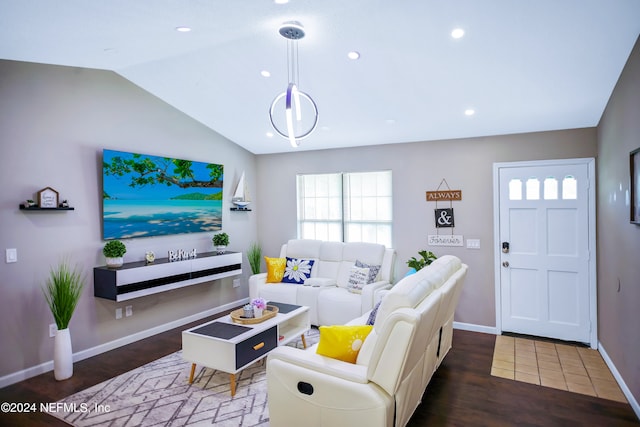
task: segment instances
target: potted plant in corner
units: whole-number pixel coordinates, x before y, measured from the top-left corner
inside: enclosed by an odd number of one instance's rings
[[[262,257],[262,249],[259,243],[255,242],[254,241],[247,251],[247,256],[253,275],[260,273]]]
[[[223,254],[225,252],[226,248],[226,247],[229,243],[229,238],[228,234],[224,232],[222,232],[215,234],[212,239],[213,243],[213,244],[216,248],[216,252],[219,254]]]
[[[410,271],[410,273],[417,271],[432,263],[437,257],[434,253],[430,251],[423,250],[418,252],[421,257],[420,259],[416,259],[416,257],[412,257],[407,263],[408,266],[415,271]]]
[[[105,244],[103,249],[103,253],[106,259],[106,263],[107,267],[112,268],[117,268],[123,266],[123,257],[127,250],[125,245],[121,241],[117,240],[111,240]]]
[[[42,289],[47,303],[55,320],[57,327],[54,344],[54,375],[56,380],[60,381],[70,378],[73,373],[73,356],[69,328],[68,326],[84,287],[84,280],[81,270],[76,267],[72,271],[67,262],[63,260],[56,269],[51,269],[49,277],[46,282],[46,286]]]

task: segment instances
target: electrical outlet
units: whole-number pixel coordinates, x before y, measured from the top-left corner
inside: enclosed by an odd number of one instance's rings
[[[240,279],[233,279],[233,288],[235,288],[240,287]]]
[[[122,308],[116,308],[115,313],[115,318],[117,319],[121,319],[122,317]]]
[[[133,312],[132,307],[131,305],[125,307],[125,313],[126,317],[128,317],[132,316]]]
[[[6,249],[6,263],[13,263],[17,262],[17,249],[15,248],[8,248],[10,249]]]
[[[54,338],[57,332],[57,325],[54,323],[53,323],[49,325],[49,336]]]

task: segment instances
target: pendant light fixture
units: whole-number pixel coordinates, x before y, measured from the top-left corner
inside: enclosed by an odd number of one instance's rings
[[[301,140],[309,136],[316,128],[318,121],[318,112],[316,104],[309,95],[299,90],[298,47],[297,42],[305,36],[304,26],[296,21],[290,21],[285,23],[279,28],[279,32],[287,41],[288,86],[285,91],[276,96],[271,105],[269,115],[272,127],[281,136],[289,140],[293,148],[298,147]]]

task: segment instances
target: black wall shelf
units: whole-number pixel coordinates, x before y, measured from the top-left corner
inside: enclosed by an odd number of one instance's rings
[[[242,252],[227,252],[220,254],[213,252],[201,253],[195,258],[179,261],[169,262],[168,258],[156,259],[151,265],[141,261],[126,263],[121,267],[114,269],[103,266],[94,268],[94,296],[119,302],[206,282],[242,274]]]
[[[20,210],[27,211],[68,211],[75,210],[75,208],[73,207],[68,207],[46,208],[42,208],[38,206],[34,206],[26,207],[25,205],[21,204],[19,207]]]

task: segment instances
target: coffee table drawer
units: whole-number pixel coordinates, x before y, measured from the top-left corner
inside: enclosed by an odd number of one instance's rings
[[[239,369],[244,366],[267,353],[277,347],[277,326],[274,326],[236,345],[236,369]]]

